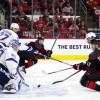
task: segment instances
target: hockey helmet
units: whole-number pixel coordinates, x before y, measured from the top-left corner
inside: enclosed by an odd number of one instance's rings
[[[86,36],[87,42],[91,44],[99,44],[100,46],[100,34],[97,34],[93,32],[89,32]]]
[[[38,40],[44,40],[44,37],[38,37]]]
[[[19,29],[19,25],[16,23],[12,23],[10,27],[11,29],[14,28]]]

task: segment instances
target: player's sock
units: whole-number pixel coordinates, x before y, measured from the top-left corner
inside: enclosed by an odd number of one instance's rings
[[[89,81],[87,85],[87,89],[88,88],[95,90],[96,88],[96,83],[93,81]]]
[[[100,85],[99,85],[92,81],[89,81],[87,85],[88,88],[98,91],[100,91]]]

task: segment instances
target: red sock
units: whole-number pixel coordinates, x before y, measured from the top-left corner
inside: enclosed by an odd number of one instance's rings
[[[31,67],[33,64],[34,63],[30,60],[25,64],[27,68]]]
[[[95,90],[96,86],[96,83],[93,81],[89,81],[87,87],[91,89]]]

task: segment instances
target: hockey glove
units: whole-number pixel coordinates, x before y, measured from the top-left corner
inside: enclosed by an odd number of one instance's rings
[[[50,57],[51,57],[52,53],[52,51],[50,50],[47,51],[47,56]]]
[[[38,59],[32,59],[33,64],[35,65],[38,61]]]
[[[79,63],[81,64],[77,64],[73,65],[73,68],[76,70],[84,70],[86,65],[83,63]]]

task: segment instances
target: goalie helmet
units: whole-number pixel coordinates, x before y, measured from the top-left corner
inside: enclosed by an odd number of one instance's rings
[[[93,32],[89,32],[86,36],[87,42],[91,44],[99,44],[100,46],[100,34],[97,34]]]

